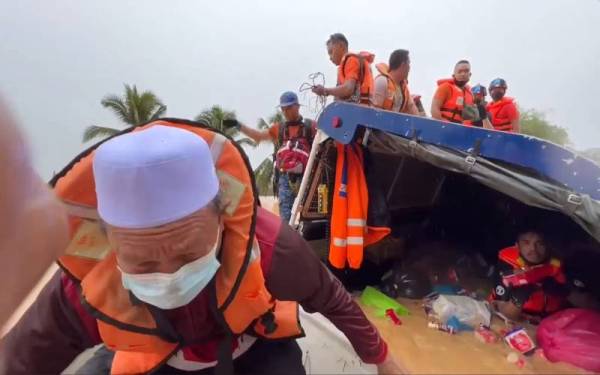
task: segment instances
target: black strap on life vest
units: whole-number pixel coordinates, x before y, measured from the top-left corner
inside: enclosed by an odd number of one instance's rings
[[[450,112],[452,113],[452,117],[450,117],[450,118],[442,113],[441,116],[451,122],[456,123],[462,123],[463,121],[462,112],[458,110],[458,109],[457,105],[454,109],[450,109],[445,107],[441,107],[440,110],[442,112]],[[463,97],[463,109],[466,105],[466,87],[460,88],[453,83],[451,84],[455,86],[462,91]],[[458,116],[458,118],[455,117]]]
[[[359,54],[348,54],[344,60],[341,69],[343,75],[345,73],[345,67],[347,62],[350,57],[354,57],[358,58],[359,62],[359,75],[357,85],[354,93],[349,99],[350,102],[363,103],[370,103],[370,93],[362,94],[362,87],[364,82],[365,74],[365,57]],[[340,82],[337,83],[340,84]]]

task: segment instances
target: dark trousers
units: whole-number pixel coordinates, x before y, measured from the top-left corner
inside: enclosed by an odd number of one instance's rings
[[[302,363],[302,351],[295,340],[286,340],[274,342],[262,340],[257,340],[248,351],[233,361],[234,367],[235,375],[305,375],[306,373]],[[103,346],[76,373],[78,375],[109,374],[113,355],[114,354]],[[214,368],[210,368],[199,371],[192,372],[182,371],[166,365],[152,373],[162,375],[171,374],[192,375],[210,375],[214,374]]]

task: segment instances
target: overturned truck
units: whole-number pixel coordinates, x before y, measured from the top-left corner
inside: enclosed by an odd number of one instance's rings
[[[387,239],[365,249],[364,260],[359,270],[331,268],[349,290],[359,290],[368,285],[378,285],[392,264],[426,256],[428,252],[436,259],[476,255],[483,270],[470,279],[472,289],[489,290],[485,281],[497,259],[499,250],[514,243],[517,229],[532,223],[544,229],[554,253],[568,263],[570,259],[577,258],[578,263],[587,263],[587,270],[600,268],[600,165],[558,145],[529,136],[463,126],[345,103],[336,102],[326,107],[318,121],[320,133],[315,141],[305,176],[292,212],[291,224],[308,240],[321,258],[327,262],[331,238],[331,208],[333,200],[337,153],[335,144],[361,143],[365,152],[365,173],[369,194],[369,216],[367,221],[385,219],[391,231]],[[511,372],[512,367],[506,367],[505,358],[492,351],[489,358],[503,358],[498,362],[484,356],[478,365],[468,360],[424,361],[426,355],[461,355],[445,351],[450,347],[458,351],[456,342],[436,343],[429,351],[401,337],[407,333],[393,329],[365,310],[388,340],[402,346],[400,357],[409,361],[409,369],[420,372]],[[551,367],[549,363],[535,362],[531,369],[538,372],[575,372],[575,369]],[[474,348],[467,345],[460,350],[470,352]],[[423,338],[422,332],[418,330],[411,333]]]

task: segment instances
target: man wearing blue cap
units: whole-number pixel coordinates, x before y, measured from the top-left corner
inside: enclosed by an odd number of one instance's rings
[[[291,215],[291,210],[307,163],[316,129],[316,123],[308,119],[303,119],[299,112],[300,104],[297,96],[294,92],[288,91],[281,94],[279,107],[284,115],[285,123],[273,123],[268,130],[258,130],[247,126],[236,120],[225,121],[225,125],[237,127],[243,133],[257,142],[266,141],[272,141],[276,146],[276,150],[273,156],[275,166],[274,171],[274,186],[279,199],[279,210],[282,220],[289,222]]]

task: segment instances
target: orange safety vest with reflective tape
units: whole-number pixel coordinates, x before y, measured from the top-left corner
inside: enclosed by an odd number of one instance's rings
[[[400,93],[402,100],[400,107],[398,112],[403,113],[408,113],[408,105],[410,101],[410,93],[406,81],[404,81],[399,85],[395,82],[393,78],[389,75],[389,68],[387,64],[383,63],[378,63],[380,64],[376,64],[376,68],[380,73],[378,77],[381,76],[385,77],[387,80],[387,89],[386,96],[382,105],[381,108],[389,111],[393,110],[394,103],[398,94]]]
[[[145,303],[132,303],[129,292],[123,288],[115,256],[101,227],[96,210],[97,204],[92,167],[94,152],[99,143],[75,160],[54,179],[55,193],[67,204],[72,239],[65,253],[59,260],[60,267],[81,286],[82,303],[97,320],[99,332],[106,346],[116,352],[112,365],[112,374],[139,374],[151,372],[164,364],[179,348],[181,344],[177,342],[169,342],[160,336],[158,324]],[[238,145],[219,133],[198,123],[180,120],[158,120],[144,126],[133,128],[127,131],[136,131],[156,125],[171,126],[187,130],[203,138],[209,144],[220,181],[220,193],[225,205],[223,241],[221,252],[221,265],[215,277],[214,285],[218,312],[230,333],[240,334],[250,329],[258,336],[268,339],[276,339],[302,336],[303,332],[299,323],[298,306],[296,302],[274,300],[266,288],[265,281],[260,264],[260,251],[254,237],[257,206],[254,180],[248,160]]]
[[[364,247],[377,242],[389,234],[391,230],[386,227],[371,227],[367,225],[368,205],[368,190],[363,165],[363,152],[360,145],[356,144],[345,145],[337,143],[337,157],[334,194],[332,207],[331,228],[331,235],[329,261],[333,266],[339,269],[345,268],[347,264],[351,269],[359,269],[362,264]]]

